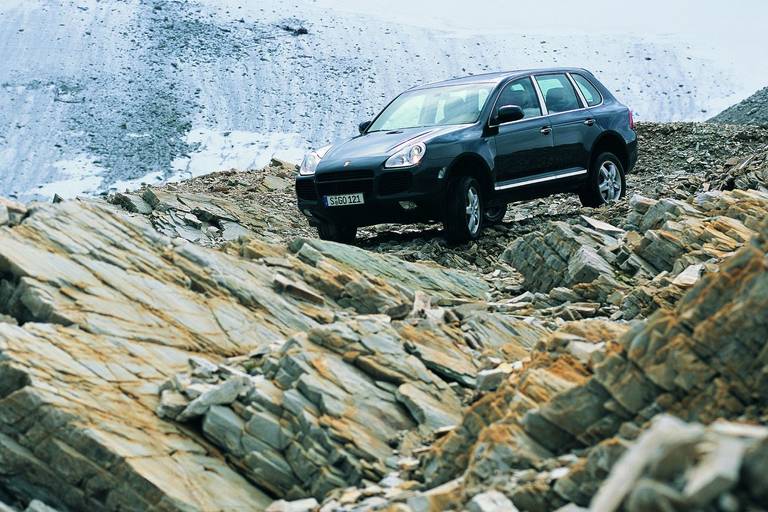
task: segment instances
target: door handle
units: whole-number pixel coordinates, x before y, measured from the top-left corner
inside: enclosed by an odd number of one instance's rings
[[[551,127],[547,126],[541,128],[540,133],[544,135],[548,135],[551,133],[552,129]]]
[[[593,126],[595,123],[595,119],[591,118],[584,120],[584,124],[588,126]]]

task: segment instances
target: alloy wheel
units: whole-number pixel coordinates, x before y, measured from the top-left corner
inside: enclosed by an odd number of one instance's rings
[[[603,163],[599,170],[598,188],[601,196],[606,203],[615,201],[621,197],[622,189],[622,182],[620,173],[616,164],[610,160]]]
[[[470,233],[474,235],[479,229],[481,220],[480,213],[480,197],[476,187],[469,187],[467,190],[466,214],[467,218],[467,226]]]

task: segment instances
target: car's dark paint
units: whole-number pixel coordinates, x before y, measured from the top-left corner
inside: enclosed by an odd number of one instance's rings
[[[417,87],[410,90],[466,83],[488,83],[495,86],[476,123],[430,128],[416,128],[385,132],[371,132],[361,123],[361,134],[331,148],[319,163],[314,176],[297,176],[298,208],[307,215],[311,224],[323,222],[362,226],[388,222],[404,223],[443,219],[447,185],[453,177],[471,168],[479,175],[487,206],[575,191],[585,183],[586,174],[501,190],[494,187],[516,179],[571,169],[590,169],[591,160],[608,148],[620,158],[626,173],[633,168],[637,159],[637,137],[629,122],[629,111],[588,70],[573,68],[557,68],[542,70],[528,70],[472,76]],[[588,79],[601,94],[604,101],[596,106],[498,125],[494,125],[496,111],[505,105],[496,105],[496,101],[505,85],[521,77],[554,73],[578,74]],[[419,141],[427,145],[425,157],[418,166],[406,169],[384,169],[384,163],[400,146]],[[321,197],[330,191],[364,192],[365,204],[359,206],[325,207]],[[392,194],[383,194],[393,173],[404,170],[412,174],[408,189]],[[405,201],[415,202],[419,207],[408,211],[399,204]],[[361,178],[360,171],[371,174]]]
[[[552,168],[555,158],[555,152],[553,146],[553,136],[542,134],[542,129],[549,127],[549,120],[545,117],[540,118],[524,119],[518,122],[500,125],[494,133],[495,156],[493,166],[497,182],[502,182],[523,176],[540,173]]]

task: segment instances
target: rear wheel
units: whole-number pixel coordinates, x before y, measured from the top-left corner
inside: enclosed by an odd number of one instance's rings
[[[480,184],[475,178],[463,176],[456,179],[449,188],[447,200],[447,210],[444,224],[446,237],[450,242],[458,243],[477,239],[480,235],[482,228],[482,221],[484,213],[484,207]]]
[[[319,237],[324,240],[348,244],[352,243],[355,241],[357,230],[357,226],[347,226],[328,223],[322,223],[317,226]]]
[[[507,209],[507,205],[505,204],[501,206],[490,207],[485,210],[484,219],[486,226],[490,226],[501,223],[506,215]]]
[[[606,152],[599,155],[595,160],[589,174],[588,181],[579,192],[579,197],[583,206],[592,207],[598,207],[604,204],[613,202],[618,200],[624,196],[626,191],[626,183],[624,171],[620,161],[614,154]]]

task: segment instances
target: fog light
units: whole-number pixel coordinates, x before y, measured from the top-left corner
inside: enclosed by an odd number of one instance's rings
[[[444,167],[442,168],[441,168],[438,174],[438,179],[444,179],[446,172],[447,169]]]
[[[404,210],[411,210],[417,208],[418,205],[416,203],[409,201],[400,201],[399,204]]]
[[[313,217],[312,216],[311,212],[307,209],[303,209],[302,212],[305,216],[309,217]]]

